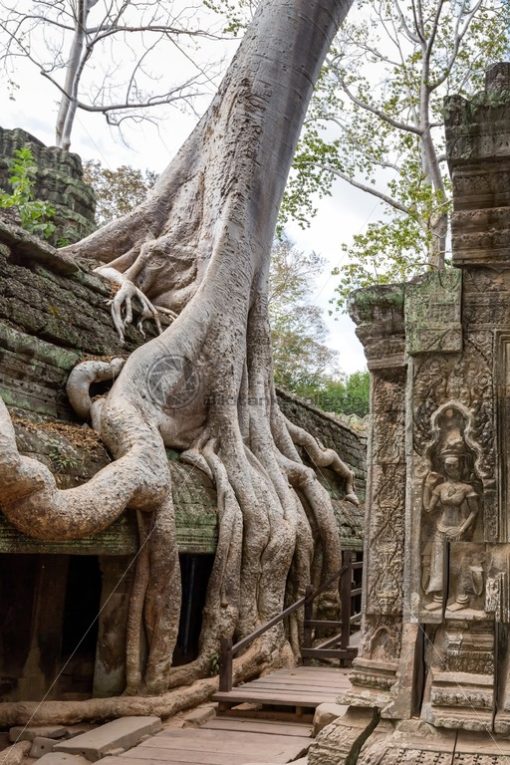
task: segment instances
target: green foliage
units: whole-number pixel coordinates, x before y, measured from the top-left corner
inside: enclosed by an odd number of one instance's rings
[[[510,4],[501,0],[461,0],[447,4],[439,0],[423,0],[420,5],[422,20],[414,17],[411,4],[400,0],[358,0],[355,10],[348,17],[331,50],[316,89],[298,149],[280,215],[279,232],[291,217],[305,228],[315,213],[317,199],[332,194],[333,184],[342,179],[380,200],[380,217],[343,247],[342,266],[335,269],[340,278],[337,304],[342,308],[350,291],[361,286],[409,278],[429,267],[438,251],[443,257],[451,202],[451,189],[445,155],[443,97],[454,92],[469,97],[483,88],[483,77],[488,64],[508,58],[508,34],[510,27]],[[427,55],[417,33],[417,27],[430,48]]]
[[[50,240],[55,231],[55,226],[51,221],[55,214],[55,209],[48,203],[34,198],[34,188],[37,169],[32,152],[29,146],[25,145],[15,151],[9,165],[9,184],[12,189],[11,193],[0,189],[0,209],[16,208],[20,217],[22,227],[31,233]]]
[[[316,388],[327,372],[336,362],[336,353],[327,347],[325,343],[327,332],[322,316],[321,308],[310,303],[311,286],[315,277],[323,270],[324,262],[316,253],[305,253],[298,250],[288,240],[284,239],[274,243],[270,269],[269,298],[269,313],[272,337],[274,373],[276,384],[299,395],[312,388]]]
[[[344,415],[356,415],[361,418],[366,416],[369,411],[369,373],[365,371],[358,371],[351,374],[336,378],[330,377],[325,377],[321,379],[318,385],[308,387],[301,390],[300,395],[324,411]]]
[[[56,472],[65,473],[74,471],[80,466],[80,461],[75,457],[65,453],[63,453],[61,444],[55,440],[52,439],[49,443],[48,455],[50,458],[53,467]]]
[[[311,290],[315,277],[324,271],[324,260],[315,253],[305,253],[299,250],[286,239],[282,238],[274,243],[270,269],[269,300],[269,313],[272,337],[274,376],[277,385],[307,400],[326,411],[342,414],[355,414],[361,417],[368,413],[368,372],[357,372],[349,376],[338,376],[335,369],[338,354],[326,346],[327,330],[322,317],[321,308],[311,303]]]
[[[96,221],[98,225],[103,225],[127,213],[143,202],[149,191],[157,180],[157,174],[149,170],[144,171],[123,165],[114,170],[106,169],[97,161],[91,160],[84,163],[84,181],[93,187],[96,198]]]
[[[209,657],[209,669],[208,673],[209,677],[213,677],[219,675],[220,667],[220,657],[218,653],[212,653]]]
[[[225,18],[225,25],[224,32],[227,34],[239,35],[244,31],[258,4],[259,0],[203,0],[204,6]]]

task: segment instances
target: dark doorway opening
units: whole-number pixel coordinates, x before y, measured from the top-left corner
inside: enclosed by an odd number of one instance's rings
[[[70,556],[63,614],[62,631],[61,664],[62,668],[59,683],[59,696],[92,694],[95,657],[98,632],[98,620],[101,592],[101,575],[97,556]]]
[[[0,634],[0,700],[16,698],[18,682],[22,676],[29,653],[31,644],[34,603],[34,589],[37,575],[38,563],[36,556],[14,554],[0,556],[0,611],[1,615]]]
[[[192,554],[184,553],[179,556],[181,569],[182,591],[182,597],[179,632],[173,660],[174,665],[181,665],[194,660],[198,657],[199,640],[202,623],[202,613],[205,603],[207,588],[214,560],[214,555],[208,554]]]

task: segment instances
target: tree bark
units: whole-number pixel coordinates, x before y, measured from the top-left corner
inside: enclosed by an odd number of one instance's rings
[[[115,459],[84,486],[65,491],[57,489],[52,474],[42,465],[18,454],[6,408],[0,410],[0,501],[9,520],[25,533],[45,539],[76,538],[106,527],[128,506],[152,515],[142,534],[142,556],[133,594],[128,646],[130,692],[162,693],[171,686],[207,674],[221,634],[244,636],[282,611],[285,601],[302,595],[317,567],[324,579],[340,569],[341,551],[330,497],[301,457],[304,451],[315,466],[329,466],[344,479],[346,495],[354,502],[353,474],[337,455],[285,420],[278,406],[272,380],[271,346],[267,312],[268,268],[278,209],[311,93],[332,38],[351,4],[350,0],[263,0],[211,105],[143,206],[67,250],[77,256],[108,262],[121,283],[116,305],[129,321],[132,290],[142,290],[155,305],[171,310],[178,317],[160,336],[132,352],[105,398],[91,402],[84,380],[94,380],[94,367],[80,365],[68,383],[71,399],[82,414],[90,411],[91,421]],[[207,595],[199,659],[184,669],[171,670],[171,657],[176,638],[180,592],[171,489],[165,446],[184,450],[182,457],[214,478],[218,496],[219,541]],[[287,647],[283,625],[268,631],[257,648],[268,661]],[[138,636],[142,617],[150,646],[146,665],[141,667]],[[327,604],[337,601],[335,586],[324,597]]]

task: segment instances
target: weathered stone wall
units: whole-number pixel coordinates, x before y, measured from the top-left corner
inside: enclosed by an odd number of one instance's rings
[[[354,472],[356,492],[360,500],[360,506],[356,507],[350,503],[343,500],[344,492],[341,484],[331,470],[322,468],[318,477],[331,495],[339,526],[339,530],[343,549],[362,550],[363,546],[367,463],[366,458],[367,441],[365,436],[357,433],[331,415],[326,414],[315,407],[298,399],[286,392],[278,391],[278,397],[281,409],[288,418],[317,438],[327,448],[331,448],[336,451]]]
[[[55,147],[48,147],[29,133],[21,129],[9,130],[0,128],[0,187],[9,191],[9,166],[11,158],[16,150],[26,145],[30,146],[38,168],[35,181],[35,197],[52,204],[56,211],[54,222],[57,228],[54,238],[54,242],[72,243],[91,233],[95,226],[95,199],[93,189],[83,182],[83,171],[80,156]]]
[[[125,356],[144,340],[136,328],[128,326],[125,346],[120,345],[107,304],[112,295],[106,283],[31,235],[0,220],[0,394],[10,410],[20,451],[48,464],[62,489],[81,484],[109,462],[110,457],[92,429],[75,417],[64,392],[70,370],[83,358]],[[124,648],[133,558],[138,549],[136,518],[128,511],[109,528],[93,537],[67,542],[41,542],[22,535],[0,514],[0,595],[4,625],[0,633],[0,696],[4,699],[41,699],[48,691],[59,699],[68,690],[60,671],[66,659],[61,650],[63,638],[69,572],[79,561],[75,556],[98,556],[100,595],[95,667],[87,667],[91,659],[77,653],[72,662],[77,674],[70,688],[74,694],[79,680],[88,680],[84,695],[106,696],[122,692],[124,685]],[[216,493],[211,481],[200,471],[180,461],[178,453],[168,449],[179,549],[185,555],[200,555],[203,563],[215,552],[217,533]],[[359,495],[364,493],[364,440],[335,420],[281,392],[280,405],[291,420],[307,428],[327,446],[334,447],[355,470]],[[322,470],[320,479],[331,493],[344,548],[362,549],[362,510],[344,501],[345,487],[331,471]],[[207,582],[203,576],[183,606],[200,611]],[[45,605],[50,599],[54,607],[49,611]]]
[[[347,699],[353,706],[377,709],[397,732],[378,742],[371,738],[360,763],[427,762],[447,762],[507,762],[510,727],[510,438],[510,329],[510,63],[493,66],[487,73],[486,89],[470,101],[454,96],[446,101],[447,152],[454,193],[453,236],[453,269],[425,274],[409,284],[374,288],[354,295],[352,313],[372,371],[371,421],[366,529],[366,565],[361,651],[354,663],[353,688]],[[472,749],[465,750],[465,730],[491,736],[470,739]],[[401,722],[418,716],[420,723]]]
[[[65,383],[70,371],[80,359],[92,356],[126,355],[144,339],[134,327],[128,328],[126,346],[121,346],[113,326],[107,302],[112,295],[106,283],[63,257],[50,247],[20,230],[0,222],[0,394],[12,412],[21,449],[47,463],[56,474],[61,487],[73,486],[86,480],[110,459],[91,427],[77,420],[66,398]],[[216,505],[214,488],[205,475],[180,461],[177,452],[169,454],[173,481],[180,549],[189,552],[214,552],[216,539]],[[57,551],[70,552],[74,550],[94,554],[129,554],[137,548],[135,523],[128,512],[109,529],[92,539],[48,545],[23,537],[0,516],[0,552]],[[282,406],[289,418],[308,428],[328,446],[334,447],[355,470],[361,497],[364,490],[364,441],[358,435],[332,418],[281,393]],[[322,479],[332,494],[338,515],[340,531],[346,547],[359,550],[362,546],[362,511],[343,501],[343,486],[330,471],[323,471]]]

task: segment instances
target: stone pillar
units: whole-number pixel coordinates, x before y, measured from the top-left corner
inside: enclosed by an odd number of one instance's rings
[[[428,273],[404,287],[386,286],[355,293],[352,310],[372,373],[371,428],[366,529],[366,562],[362,648],[353,668],[350,704],[379,707],[383,717],[399,720],[415,715],[437,727],[510,734],[510,658],[508,645],[510,614],[510,253],[510,64],[499,64],[488,70],[485,91],[469,101],[456,96],[446,101],[447,154],[453,183],[453,267],[441,273]]]
[[[402,285],[376,287],[355,293],[351,305],[351,315],[357,325],[357,334],[364,346],[371,375],[371,422],[368,453],[368,477],[365,530],[362,644],[359,656],[354,662],[351,678],[353,689],[347,700],[355,706],[376,706],[392,717],[393,692],[400,660],[403,635],[405,542],[405,509],[406,475],[405,434],[406,367],[404,325],[404,291]],[[411,715],[411,701],[406,715]]]
[[[129,603],[134,567],[130,566],[131,558],[127,556],[101,556],[100,563],[102,582],[96,654],[93,685],[93,697],[105,697],[123,694],[125,687],[126,634]]]

